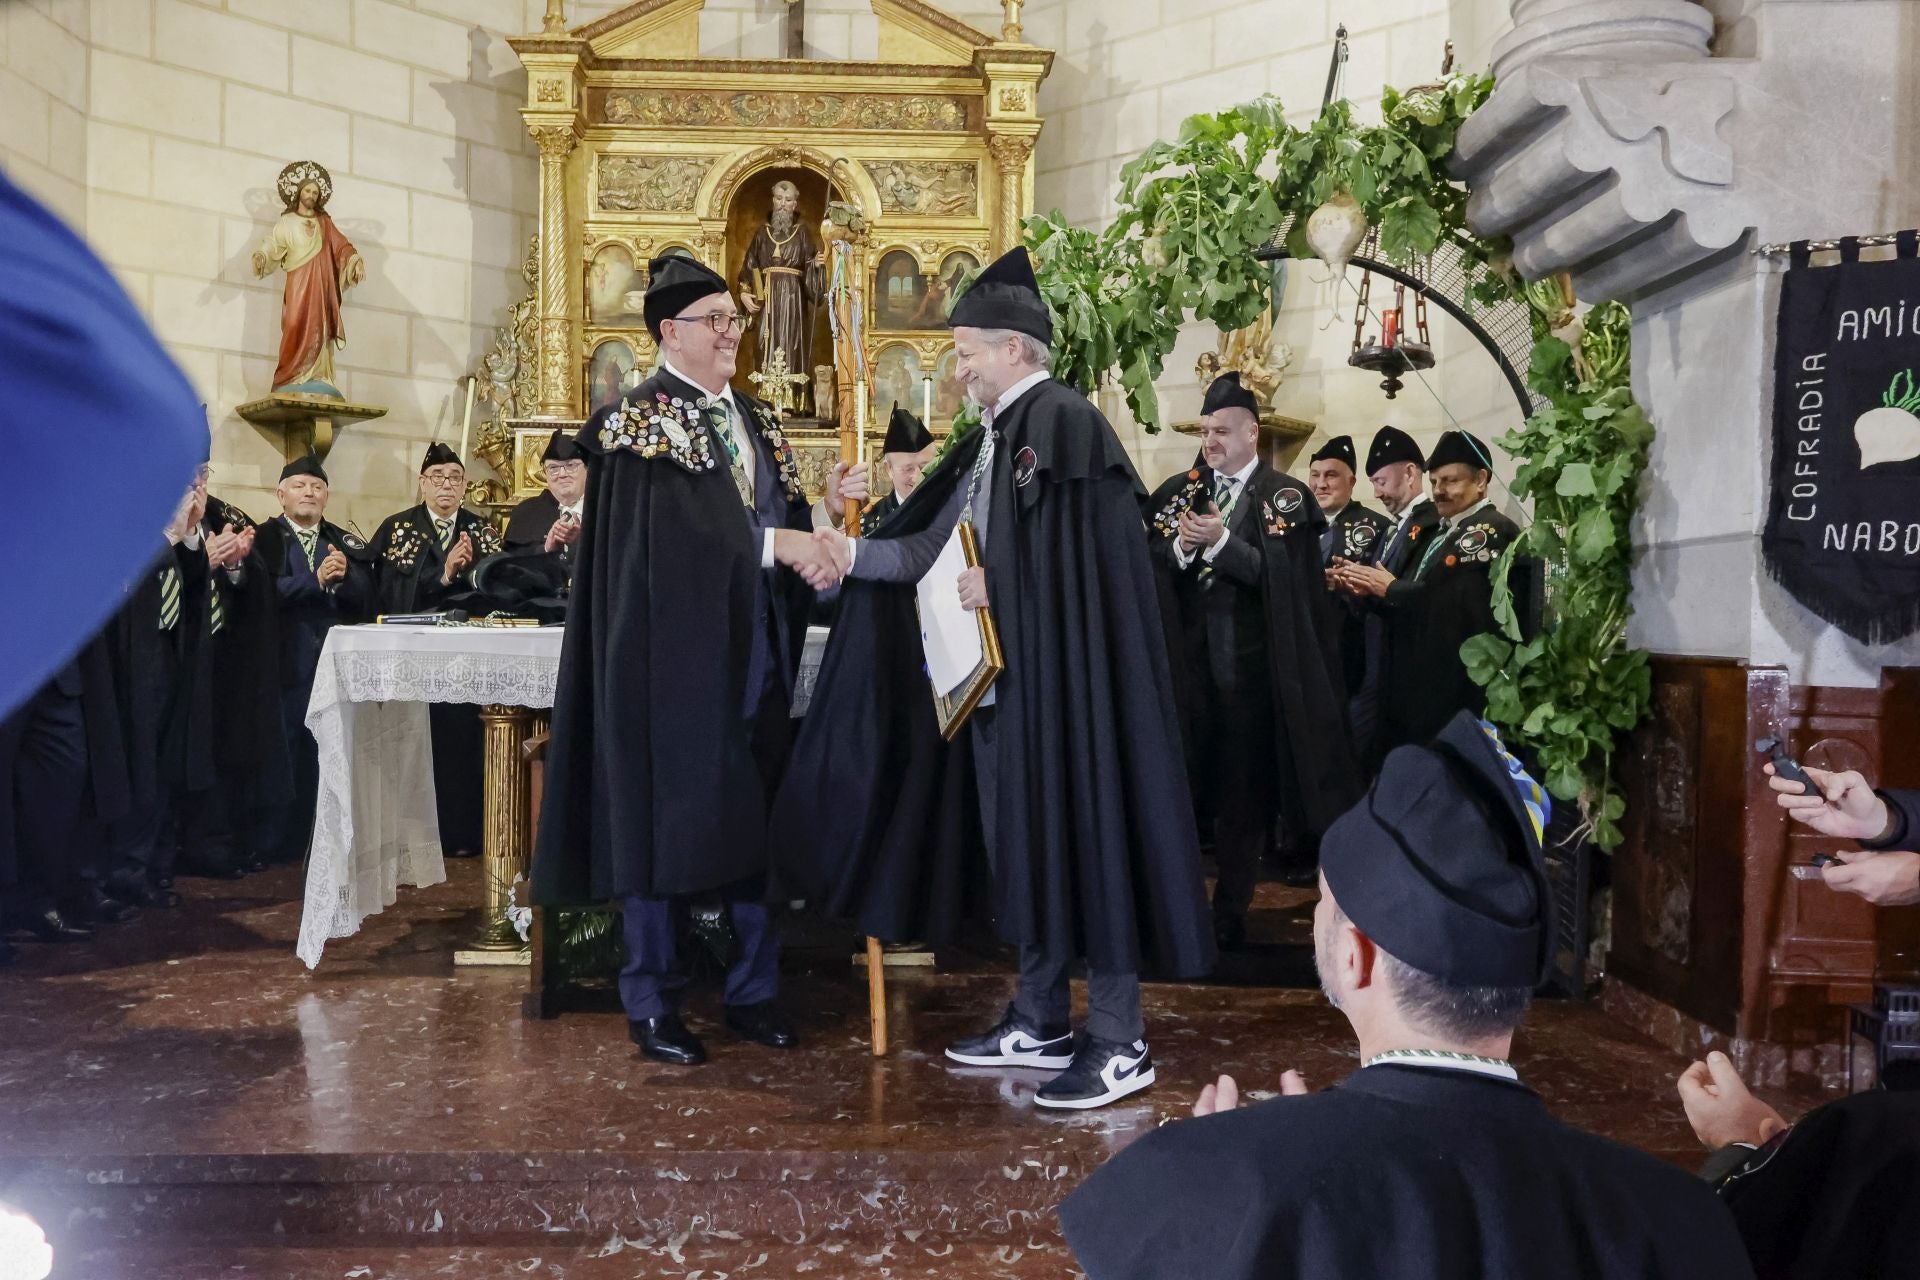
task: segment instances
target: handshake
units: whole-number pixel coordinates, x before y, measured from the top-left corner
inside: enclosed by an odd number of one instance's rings
[[[853,547],[845,535],[834,529],[817,529],[812,534],[781,528],[774,534],[774,552],[776,561],[793,569],[816,591],[829,589],[838,585],[853,565]]]

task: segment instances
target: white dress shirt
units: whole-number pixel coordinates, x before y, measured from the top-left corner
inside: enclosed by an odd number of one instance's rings
[[[1243,492],[1246,484],[1259,462],[1258,454],[1234,474],[1216,479],[1225,479],[1231,486],[1230,501],[1236,503]],[[1223,520],[1221,532],[1212,544],[1200,551],[1202,562],[1212,564],[1229,538],[1228,522]],[[1192,562],[1193,553],[1187,551],[1176,536],[1173,549],[1177,564],[1184,569]]]
[[[756,479],[757,451],[745,423],[745,414],[737,402],[730,387],[723,383],[719,392],[709,389],[674,366],[671,360],[663,357],[662,364],[664,371],[686,384],[705,392],[710,401],[719,401],[727,410],[730,432],[739,454],[739,463],[751,491]],[[765,529],[763,533],[761,568],[770,570],[775,567],[775,529]]]

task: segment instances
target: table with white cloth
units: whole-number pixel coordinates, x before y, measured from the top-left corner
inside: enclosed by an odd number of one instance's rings
[[[519,949],[504,918],[514,875],[525,867],[530,819],[522,746],[553,703],[563,631],[560,627],[366,625],[333,627],[321,654],[305,722],[318,744],[319,783],[297,954],[310,968],[317,965],[327,939],[354,935],[363,920],[395,902],[399,886],[429,886],[446,879],[437,821],[428,702],[479,704],[485,732],[485,855],[487,926],[480,947],[507,953]]]

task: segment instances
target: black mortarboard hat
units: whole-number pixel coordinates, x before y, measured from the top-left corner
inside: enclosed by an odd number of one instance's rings
[[[1552,959],[1552,904],[1544,866],[1542,834],[1551,814],[1551,800],[1505,749],[1493,729],[1463,710],[1426,746],[1401,746],[1390,753],[1366,798],[1333,823],[1321,841],[1321,866],[1334,900],[1349,919],[1390,955],[1454,986],[1532,987],[1545,977]]]
[[[421,473],[436,465],[451,464],[460,465],[464,468],[464,464],[457,454],[444,442],[435,441],[427,447],[420,468]]]
[[[725,278],[688,254],[670,252],[652,259],[648,267],[648,283],[644,294],[643,315],[650,335],[657,343],[661,336],[661,322],[675,317],[695,302],[710,295],[729,291]]]
[[[1484,441],[1464,431],[1449,430],[1440,437],[1426,461],[1426,469],[1430,472],[1444,465],[1461,462],[1472,468],[1492,471],[1491,453]]]
[[[1257,417],[1259,413],[1259,405],[1253,394],[1242,386],[1239,371],[1229,371],[1215,378],[1208,387],[1204,397],[1201,413],[1204,417],[1224,409],[1237,407],[1246,409]]]
[[[571,435],[561,429],[556,429],[551,435],[542,455],[542,462],[551,461],[571,461],[582,458],[582,452]]]
[[[1358,472],[1355,446],[1351,436],[1342,434],[1331,438],[1317,451],[1312,455],[1310,462],[1315,463],[1327,460],[1339,460],[1346,464],[1351,472]]]
[[[985,268],[953,304],[947,323],[950,328],[966,327],[1012,330],[1025,333],[1050,346],[1053,332],[1050,314],[1040,292],[1026,248],[1017,245]]]
[[[1373,437],[1366,460],[1366,474],[1370,476],[1385,466],[1398,463],[1411,463],[1424,468],[1425,459],[1417,443],[1405,432],[1389,425],[1380,428]]]
[[[330,483],[327,475],[316,456],[312,452],[287,462],[278,478],[283,481],[296,476],[314,476],[326,483]]]
[[[884,443],[884,453],[917,453],[933,443],[933,438],[919,418],[902,408],[896,403],[893,407]]]

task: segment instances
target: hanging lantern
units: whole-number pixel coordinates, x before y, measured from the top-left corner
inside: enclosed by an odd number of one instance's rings
[[[1374,341],[1366,341],[1365,328],[1370,313],[1370,272],[1363,272],[1359,304],[1356,310],[1354,344],[1348,362],[1351,366],[1382,374],[1381,388],[1389,400],[1394,399],[1402,386],[1402,376],[1406,372],[1433,368],[1435,360],[1429,334],[1424,291],[1416,291],[1411,337],[1406,332],[1405,284],[1396,283],[1394,306],[1381,312],[1381,331]]]

